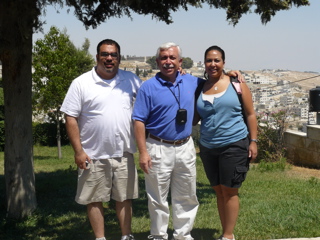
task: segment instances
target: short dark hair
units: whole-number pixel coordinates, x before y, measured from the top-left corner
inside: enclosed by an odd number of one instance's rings
[[[204,55],[204,59],[205,59],[208,52],[214,50],[216,50],[220,52],[222,56],[222,59],[225,63],[225,53],[223,49],[218,46],[215,45],[210,47],[205,51]]]
[[[99,53],[101,45],[105,44],[110,45],[114,45],[116,46],[118,50],[119,56],[121,56],[120,49],[120,45],[115,41],[111,39],[105,39],[101,41],[100,41],[98,45],[97,46],[97,53],[99,56]]]

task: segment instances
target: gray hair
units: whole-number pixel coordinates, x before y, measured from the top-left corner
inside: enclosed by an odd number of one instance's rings
[[[168,42],[166,43],[165,43],[159,46],[159,48],[157,50],[156,54],[156,58],[159,58],[160,52],[164,50],[166,50],[172,47],[176,47],[178,50],[179,59],[183,58],[182,57],[182,51],[179,45],[176,44],[172,42]]]

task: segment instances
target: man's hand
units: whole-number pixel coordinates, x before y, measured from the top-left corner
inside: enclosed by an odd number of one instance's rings
[[[152,164],[151,163],[151,159],[148,153],[147,152],[145,153],[140,153],[139,162],[140,167],[146,174],[150,173],[148,171],[150,167],[151,169]]]
[[[232,70],[228,72],[227,71],[226,75],[236,77],[238,77],[238,79],[241,83],[245,83],[246,82],[244,76],[239,72],[241,71],[236,70]]]
[[[74,154],[75,161],[75,164],[81,169],[87,169],[86,165],[86,161],[88,161],[90,164],[91,160],[90,157],[82,150]]]

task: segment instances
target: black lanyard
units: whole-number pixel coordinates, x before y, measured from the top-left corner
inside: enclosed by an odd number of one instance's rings
[[[179,108],[180,109],[181,109],[180,104],[180,92],[179,83],[178,85],[179,99],[179,101],[176,95],[175,94],[168,85],[166,85],[171,92],[175,98],[178,104]]]

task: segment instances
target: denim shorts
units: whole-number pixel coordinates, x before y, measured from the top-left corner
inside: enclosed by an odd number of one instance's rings
[[[210,149],[205,147],[200,144],[200,156],[203,163],[207,178],[212,186],[223,185],[227,187],[234,188],[240,188],[241,184],[245,180],[249,167],[250,160],[248,156],[249,139],[245,138],[229,145],[223,147]]]

